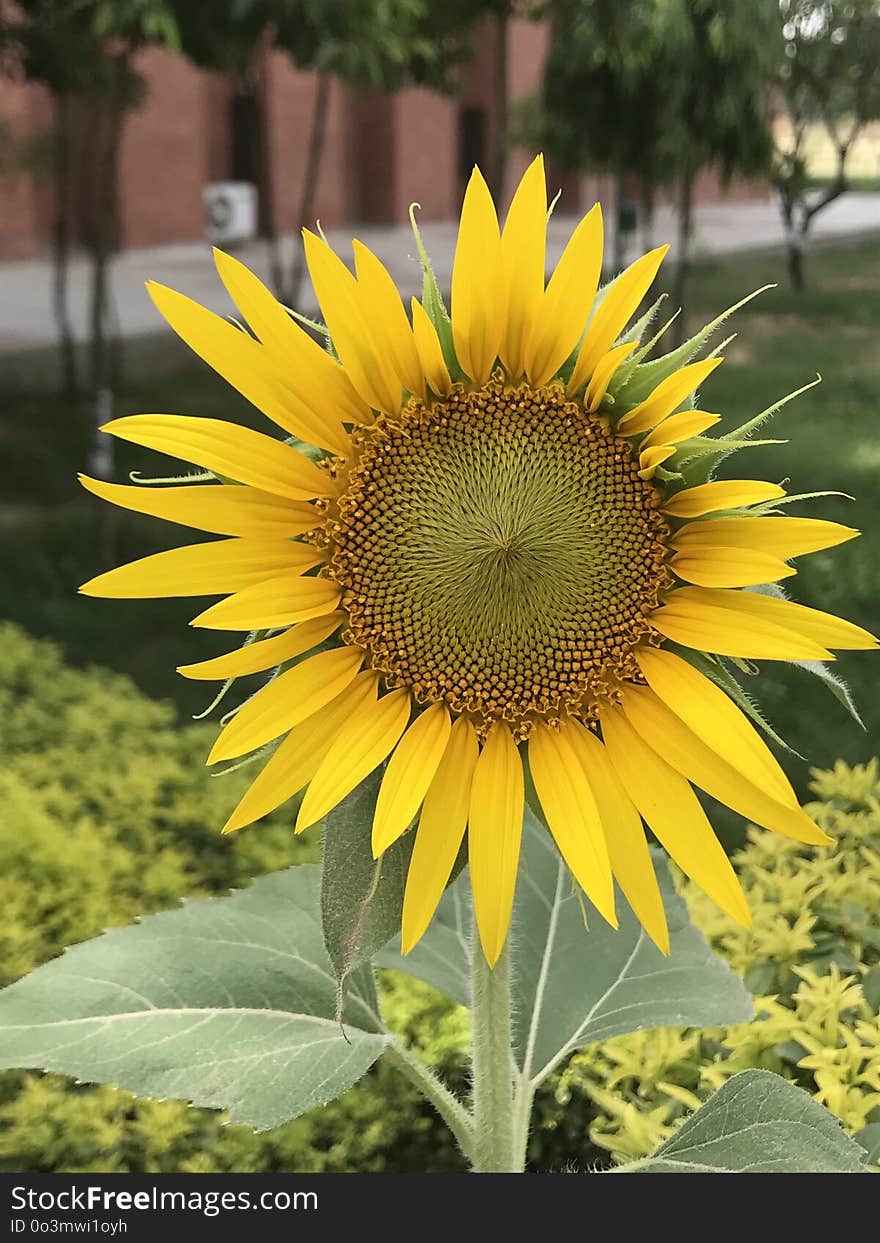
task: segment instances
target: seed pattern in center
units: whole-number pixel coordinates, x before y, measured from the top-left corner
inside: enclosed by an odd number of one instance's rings
[[[639,677],[632,651],[651,631],[647,619],[669,578],[665,566],[667,527],[658,511],[654,486],[640,478],[630,442],[616,437],[556,389],[507,388],[498,377],[481,390],[456,393],[429,406],[412,400],[398,421],[386,421],[362,433],[357,460],[328,531],[332,554],[326,573],[340,583],[349,619],[348,640],[364,647],[390,685],[410,688],[421,703],[445,701],[453,711],[468,714],[482,727],[501,717],[523,738],[535,719],[551,719],[565,710],[589,720],[599,704],[614,698],[622,682]]]

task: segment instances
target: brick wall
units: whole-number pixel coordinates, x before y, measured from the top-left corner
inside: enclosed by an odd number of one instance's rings
[[[133,247],[197,239],[204,237],[203,185],[208,179],[207,113],[212,100],[209,77],[184,60],[159,49],[150,49],[138,60],[138,68],[153,86],[143,105],[128,117],[121,150],[119,208],[122,246]]]
[[[306,163],[309,130],[314,106],[316,75],[296,70],[286,55],[272,51],[268,56],[265,71],[265,100],[268,141],[272,170],[275,217],[279,230],[291,230],[296,222],[301,185]],[[331,85],[325,136],[325,144],[317,190],[315,214],[325,227],[334,227],[349,219],[349,146],[347,140],[348,104],[344,87],[335,80]]]
[[[43,214],[34,183],[29,177],[17,174],[10,169],[4,173],[0,167],[0,258],[22,259],[31,257],[38,249],[37,236]],[[14,143],[37,130],[35,113],[38,102],[35,89],[0,76],[0,122]]]
[[[450,218],[456,214],[463,189],[460,150],[465,121],[484,121],[484,151],[490,152],[497,120],[494,100],[499,28],[489,21],[475,33],[475,56],[461,71],[459,93],[451,99],[415,87],[390,96],[377,92],[352,93],[337,81],[331,84],[324,151],[314,213],[326,227],[361,222],[404,222],[410,202],[420,201],[424,220]],[[120,214],[122,245],[133,247],[201,239],[204,234],[203,185],[235,175],[231,123],[233,97],[239,88],[229,76],[207,73],[161,50],[149,50],[139,62],[150,88],[145,104],[128,118],[121,155]],[[269,51],[264,58],[259,88],[271,174],[271,206],[277,229],[288,232],[296,223],[316,88],[316,75],[297,71],[285,54]],[[24,258],[45,250],[51,224],[51,195],[25,175],[0,179],[0,259]],[[513,102],[537,90],[549,36],[547,26],[516,20],[507,27],[509,95]],[[50,123],[48,98],[38,89],[0,77],[0,117],[19,133],[36,132]],[[605,180],[564,178],[549,168],[550,190],[563,189],[561,209],[570,214],[608,192]],[[509,153],[505,199],[509,196],[532,155],[521,149]],[[698,178],[697,198],[713,202],[725,195],[715,175],[707,171]],[[770,190],[760,183],[735,182],[727,194],[736,200],[766,197]],[[79,167],[81,187],[89,188],[87,131]]]

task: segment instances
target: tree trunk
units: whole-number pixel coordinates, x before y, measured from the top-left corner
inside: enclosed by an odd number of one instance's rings
[[[652,182],[642,181],[641,205],[642,209],[640,246],[642,251],[646,253],[654,248],[654,229],[656,188]]]
[[[615,277],[622,271],[625,265],[625,236],[621,225],[626,188],[626,173],[621,165],[615,169],[613,176],[614,218],[613,247],[611,261],[612,270],[609,277]]]
[[[70,98],[64,95],[56,95],[54,99],[53,168],[52,285],[53,310],[58,336],[61,395],[70,402],[78,397],[79,387],[75,344],[68,303],[68,284],[70,253],[71,161],[71,125]]]
[[[298,308],[305,271],[305,258],[301,238],[302,228],[313,225],[315,204],[324,144],[331,83],[331,77],[326,74],[318,74],[311,123],[308,148],[297,218],[297,228],[294,240],[294,256],[289,280],[285,293],[287,305],[294,309]]]
[[[673,325],[674,345],[679,345],[685,340],[686,320],[686,302],[687,284],[691,263],[692,230],[693,220],[693,187],[694,183],[692,175],[683,174],[678,184],[677,223],[677,259],[674,276],[673,296],[674,307],[681,310]]]
[[[793,289],[799,293],[805,292],[806,286],[804,266],[803,260],[805,239],[799,234],[789,236],[787,247],[787,263],[789,278]]]
[[[506,179],[509,118],[509,74],[508,17],[506,13],[498,14],[496,25],[496,41],[494,66],[492,148],[489,160],[489,172],[488,183],[495,202],[500,211],[503,200]]]
[[[267,87],[265,72],[259,72],[254,87],[257,105],[257,131],[255,135],[258,175],[258,192],[260,196],[260,215],[261,231],[267,246],[271,285],[279,298],[283,296],[284,273],[277,222],[274,193],[274,173],[269,134],[267,100]]]
[[[92,416],[93,445],[90,464],[92,472],[100,478],[111,479],[113,472],[113,443],[111,438],[99,433],[99,428],[112,417],[114,400],[113,386],[118,377],[116,350],[108,328],[111,306],[110,276],[112,256],[118,245],[118,170],[120,146],[127,106],[125,95],[128,73],[128,62],[121,57],[116,66],[113,87],[105,104],[97,109],[95,115],[95,150],[93,214],[89,233],[91,268],[89,323],[90,327],[88,382]],[[106,565],[113,563],[116,525],[112,513],[113,507],[101,506],[99,512],[99,554]]]
[[[804,254],[810,220],[804,210],[798,220],[797,203],[784,187],[780,186],[780,207],[782,214],[786,238],[788,274],[792,288],[798,293],[805,292]]]

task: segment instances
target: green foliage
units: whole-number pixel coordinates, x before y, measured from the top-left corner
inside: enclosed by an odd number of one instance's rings
[[[222,893],[258,874],[317,856],[316,834],[294,839],[285,818],[275,817],[253,830],[223,839],[216,830],[248,781],[246,769],[214,780],[203,765],[215,731],[210,725],[181,726],[172,706],[147,700],[127,677],[101,670],[79,671],[63,664],[58,648],[7,623],[0,625],[0,806],[0,849],[5,864],[0,879],[0,960],[5,984],[60,953],[64,947],[195,894]],[[7,1073],[0,1076],[0,1170],[74,1170],[131,1172],[449,1170],[463,1168],[454,1144],[431,1110],[396,1072],[381,1065],[340,1101],[268,1133],[255,1135],[246,1127],[227,1125],[224,1116],[179,1103],[138,1099],[108,1087],[83,1087],[51,1075]],[[385,996],[392,1025],[439,1062],[461,1066],[466,1033],[460,1018],[430,990],[412,983],[405,991],[389,984]]]
[[[615,1168],[618,1173],[863,1173],[866,1151],[845,1135],[838,1121],[805,1093],[779,1076],[763,1071],[744,1071],[730,1079],[648,1158]]]
[[[575,1155],[584,1167],[604,1150],[624,1159],[643,1157],[672,1134],[683,1117],[736,1072],[753,1067],[774,1070],[806,1088],[868,1143],[880,1103],[880,946],[867,914],[880,903],[880,765],[875,764],[814,774],[815,815],[839,845],[821,856],[768,834],[754,834],[737,861],[756,917],[752,934],[734,930],[697,892],[685,887],[691,910],[716,947],[751,982],[762,1017],[755,1023],[717,1031],[665,1028],[609,1040],[576,1054],[568,1069],[541,1089],[530,1155],[533,1168],[560,1169]],[[259,872],[304,859],[316,844],[293,839],[286,824],[276,820],[227,840],[215,832],[246,774],[213,781],[201,765],[212,731],[207,726],[177,726],[172,708],[145,700],[124,677],[98,670],[82,672],[64,666],[55,648],[7,625],[0,629],[1,797],[5,811],[0,836],[4,854],[2,960],[12,978],[66,946],[189,893],[221,892]],[[340,1101],[259,1136],[214,1114],[178,1103],[136,1099],[114,1089],[85,1087],[48,1075],[5,1074],[0,1081],[0,1170],[247,1171],[457,1170],[462,1160],[432,1110],[396,1072],[381,1063]],[[385,1018],[462,1094],[466,1089],[467,1020],[463,1012],[425,984],[388,972],[381,987]]]
[[[673,892],[664,861],[657,862],[669,924],[672,951],[665,957],[650,941],[622,898],[618,901],[619,928],[615,929],[585,907],[547,830],[527,806],[523,833],[522,864],[515,902],[515,934],[511,945],[514,1055],[530,1092],[575,1050],[620,1032],[672,1022],[708,1023],[745,1021],[751,1013],[751,1002],[739,979],[708,948],[704,939],[689,922],[685,903]],[[404,958],[390,945],[376,961],[431,983],[459,1003],[467,1003],[470,992],[470,904],[463,876],[445,895],[438,914],[419,944]]]
[[[763,0],[738,0],[736,5],[719,6],[715,0],[633,0],[625,5],[596,0],[563,0],[554,7],[554,38],[544,73],[541,114],[532,137],[564,168],[598,167],[636,174],[650,185],[665,184],[681,173],[691,179],[704,165],[717,164],[726,177],[737,171],[761,171],[769,161],[770,145],[766,90],[773,64],[773,34],[779,35],[772,7]]]
[[[874,914],[880,906],[880,763],[851,767],[838,763],[832,772],[814,772],[813,787],[820,801],[809,807],[818,822],[836,841],[827,852],[812,851],[775,835],[753,830],[735,862],[753,911],[753,930],[737,929],[689,882],[681,885],[696,922],[755,993],[758,1018],[750,1024],[711,1031],[671,1028],[621,1037],[578,1055],[556,1085],[556,1104],[577,1110],[577,1099],[589,1098],[597,1113],[589,1128],[592,1141],[621,1161],[643,1157],[674,1133],[684,1116],[733,1075],[750,1067],[774,1071],[804,1088],[839,1118],[848,1132],[855,1135],[880,1120],[880,1004],[875,984],[880,942]],[[540,1129],[532,1141],[536,1156],[544,1146]],[[552,1110],[543,1125],[553,1129]]]

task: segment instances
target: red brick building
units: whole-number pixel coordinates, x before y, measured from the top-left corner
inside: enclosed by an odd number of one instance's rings
[[[263,221],[270,215],[280,232],[289,231],[295,223],[316,83],[314,74],[297,71],[285,55],[268,51],[261,66],[256,93],[243,91],[234,78],[199,70],[184,59],[152,49],[142,56],[139,66],[149,88],[144,104],[127,119],[122,146],[119,185],[120,245],[128,248],[202,239],[205,234],[204,186],[211,181],[245,180],[258,182]],[[451,98],[413,87],[391,96],[377,92],[353,93],[336,80],[331,84],[324,149],[315,213],[328,228],[354,222],[402,222],[413,199],[422,203],[422,219],[445,219],[456,215],[469,166],[489,148],[497,121],[492,98],[496,46],[494,30],[479,40],[480,53],[463,69],[459,92]],[[0,259],[27,258],[45,252],[51,228],[51,197],[43,177],[0,173]],[[508,27],[509,93],[512,101],[533,91],[538,83],[547,46],[547,27],[517,20]],[[17,136],[47,132],[52,118],[49,100],[40,88],[0,77],[0,123]],[[261,118],[269,177],[261,176],[247,122],[254,107]],[[594,178],[589,185],[565,184],[565,210],[576,210],[580,196],[596,198],[599,185]],[[81,180],[89,180],[89,135],[85,126],[74,159]],[[529,155],[514,151],[507,170],[510,184],[518,177]],[[717,197],[717,184],[708,176],[699,187],[701,197]]]

